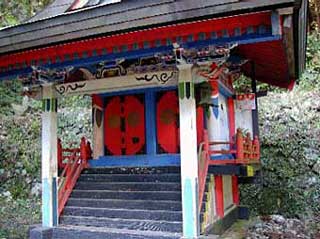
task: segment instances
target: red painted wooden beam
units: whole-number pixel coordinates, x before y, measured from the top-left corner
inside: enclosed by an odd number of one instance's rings
[[[232,188],[233,198],[233,202],[235,205],[239,205],[240,201],[240,197],[238,185],[238,177],[234,175],[232,177]]]
[[[215,175],[215,189],[216,207],[216,211],[219,218],[223,218],[224,216],[224,203],[223,186],[223,179],[222,175]]]

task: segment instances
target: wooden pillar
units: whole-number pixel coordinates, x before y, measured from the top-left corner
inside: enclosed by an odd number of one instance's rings
[[[97,95],[92,95],[92,101],[93,121],[93,157],[94,159],[98,159],[99,157],[104,155],[104,134],[103,127],[104,121],[103,116],[104,118],[103,107],[103,101],[101,97]]]
[[[181,172],[182,194],[183,225],[183,238],[198,238],[199,234],[199,217],[198,204],[199,206],[198,197],[198,169],[197,146],[196,112],[196,107],[194,87],[192,80],[192,64],[183,64],[179,66],[179,99],[180,121],[180,139],[181,161]]]
[[[223,176],[221,175],[215,175],[215,192],[216,204],[216,208],[217,214],[219,218],[223,218],[224,216],[224,200],[223,183]]]
[[[235,175],[233,175],[232,178],[232,185],[233,199],[233,203],[238,206],[240,202],[239,188],[238,185],[238,177]]]
[[[156,121],[156,95],[154,91],[147,91],[145,94],[145,116],[147,120],[146,121],[146,138],[147,142],[146,143],[146,149],[147,155],[156,155],[157,153],[157,137],[156,132],[157,128]]]
[[[42,159],[41,163],[42,167],[42,225],[46,227],[52,227],[58,225],[58,197],[57,178],[58,174],[57,149],[57,100],[54,96],[54,90],[52,86],[43,86],[42,90],[43,102],[42,125]]]

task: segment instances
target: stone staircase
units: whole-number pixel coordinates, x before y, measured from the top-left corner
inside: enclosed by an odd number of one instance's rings
[[[81,175],[74,190],[71,195],[60,219],[60,225],[53,230],[53,238],[60,239],[82,239],[93,238],[98,239],[102,238],[133,239],[177,239],[181,237],[182,229],[182,214],[181,195],[180,168],[172,167],[168,168],[163,168],[115,169],[105,168],[87,169]]]

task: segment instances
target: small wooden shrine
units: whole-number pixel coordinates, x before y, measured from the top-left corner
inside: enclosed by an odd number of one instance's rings
[[[30,231],[30,238],[119,238],[152,238],[156,239],[199,238],[209,233],[220,234],[238,218],[246,218],[246,209],[240,205],[238,184],[256,176],[260,167],[260,153],[257,98],[262,94],[256,90],[257,81],[291,90],[305,66],[307,0],[274,0],[270,1],[250,0],[138,0],[55,0],[47,8],[25,23],[0,30],[0,80],[10,80],[18,77],[24,85],[24,94],[43,101],[42,128],[42,225],[33,226]],[[92,99],[92,143],[85,138],[79,139],[79,148],[64,148],[62,142],[57,136],[58,99],[75,95],[90,95]],[[252,92],[235,92],[234,85],[242,74],[252,79]]]

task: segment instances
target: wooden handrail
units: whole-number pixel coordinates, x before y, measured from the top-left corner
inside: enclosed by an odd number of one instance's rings
[[[81,140],[80,147],[72,149],[63,149],[61,145],[61,139],[58,140],[58,162],[62,163],[67,160],[67,162],[63,165],[64,169],[58,180],[58,211],[59,217],[63,210],[68,199],[69,198],[76,183],[81,174],[82,170],[88,167],[88,161],[91,157],[92,153],[90,143],[83,137]]]
[[[199,185],[199,210],[201,210],[201,207],[205,189],[207,175],[209,164],[210,159],[209,150],[209,141],[208,134],[206,130],[204,130],[203,139],[204,141],[199,145],[198,158],[198,167]]]

